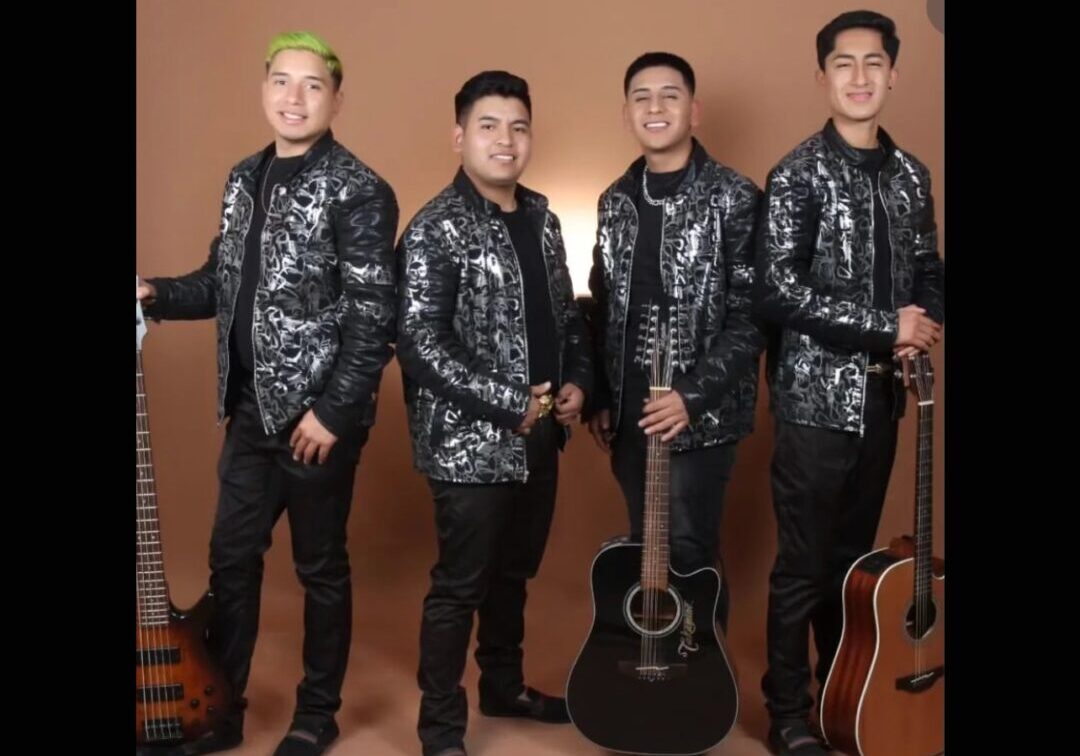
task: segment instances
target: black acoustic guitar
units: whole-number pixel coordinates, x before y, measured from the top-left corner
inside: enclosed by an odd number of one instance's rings
[[[648,437],[643,543],[613,542],[601,548],[591,567],[594,618],[591,630],[571,671],[565,696],[572,721],[586,738],[602,748],[625,753],[664,755],[703,753],[725,738],[737,719],[738,705],[736,681],[714,620],[721,584],[719,573],[709,566],[684,575],[669,566],[669,447],[656,433]],[[653,340],[650,397],[657,400],[671,391],[670,348],[661,349],[666,333]]]

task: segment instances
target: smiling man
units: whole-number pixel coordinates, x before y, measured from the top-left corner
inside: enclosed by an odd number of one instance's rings
[[[462,756],[467,719],[467,699],[461,684],[474,615],[478,615],[479,708],[484,715],[522,717],[553,723],[569,722],[564,699],[547,696],[524,684],[522,667],[526,581],[537,573],[545,548],[555,501],[559,453],[591,387],[591,363],[584,325],[575,303],[560,226],[544,197],[517,183],[529,162],[532,142],[531,101],[525,80],[502,71],[486,71],[468,80],[455,98],[454,151],[461,155],[461,166],[452,183],[418,211],[399,241],[400,302],[398,343],[416,468],[427,476],[434,497],[438,555],[423,608],[418,679],[422,693],[418,730],[425,756]]]
[[[329,128],[342,103],[342,65],[331,47],[313,33],[299,32],[275,36],[268,49],[261,101],[275,141],[234,167],[226,184],[219,235],[211,245],[209,260],[198,270],[182,277],[151,279],[136,287],[150,317],[165,319],[217,318],[219,420],[229,418],[219,469],[220,493],[210,547],[211,586],[218,607],[209,638],[238,697],[245,690],[258,629],[263,555],[270,545],[272,528],[283,512],[288,512],[295,569],[305,591],[303,669],[292,725],[274,756],[318,756],[338,735],[336,715],[351,642],[351,584],[345,532],[359,456],[375,417],[375,400],[383,367],[390,358],[396,310],[396,287],[393,243],[399,213],[392,188],[334,139]],[[241,700],[220,729],[173,751],[184,756],[220,751],[242,741],[243,704]]]
[[[776,430],[771,470],[773,504],[778,527],[778,551],[770,579],[768,614],[768,669],[762,683],[771,720],[769,743],[778,754],[824,756],[825,751],[807,721],[811,708],[808,636],[812,625],[818,656],[815,676],[823,686],[838,645],[843,624],[842,585],[850,565],[873,547],[896,451],[897,425],[906,398],[893,359],[929,350],[942,336],[944,285],[927,167],[901,149],[879,125],[881,112],[898,77],[895,66],[900,44],[893,21],[872,11],[853,11],[836,17],[817,34],[818,82],[831,116],[824,129],[797,146],[770,172],[764,208],[755,304],[758,314],[775,328],[769,345],[768,374]]]
[[[643,532],[647,435],[658,433],[670,444],[670,552],[672,568],[684,574],[719,562],[719,533],[725,490],[734,463],[736,443],[753,429],[759,358],[765,338],[750,318],[755,226],[761,193],[751,180],[712,159],[692,134],[702,117],[693,68],[677,54],[650,51],[629,65],[624,78],[624,120],[643,153],[599,198],[597,240],[589,283],[594,300],[592,330],[600,364],[589,428],[600,447],[611,455],[611,465],[627,503],[632,539],[640,542]],[[664,345],[674,348],[672,393],[651,402],[648,364],[655,323],[669,335]],[[722,569],[722,590],[715,617],[726,632],[728,608],[727,580]]]

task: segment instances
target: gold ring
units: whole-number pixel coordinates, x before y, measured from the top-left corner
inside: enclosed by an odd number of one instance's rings
[[[550,413],[554,403],[553,397],[549,394],[538,397],[539,405],[538,419],[541,419],[545,417]]]

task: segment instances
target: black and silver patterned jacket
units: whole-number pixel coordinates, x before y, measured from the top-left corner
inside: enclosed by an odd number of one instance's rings
[[[383,367],[391,357],[396,315],[396,271],[392,247],[398,219],[397,203],[391,187],[327,133],[306,153],[301,168],[272,200],[263,233],[261,269],[255,293],[253,322],[254,386],[266,434],[277,433],[311,406],[321,423],[339,437],[374,422],[376,395]],[[211,243],[209,258],[201,268],[183,277],[150,279],[158,294],[146,310],[149,317],[169,319],[196,319],[217,317],[219,421],[224,418],[230,354],[229,340],[240,283],[245,243],[258,193],[256,185],[259,166],[273,151],[273,145],[234,166],[225,187],[219,236]]]
[[[530,396],[525,309],[520,269],[506,224],[492,213],[495,205],[481,196],[460,168],[453,182],[417,212],[399,241],[398,254],[401,299],[398,321],[398,358],[401,363],[415,467],[423,474],[441,481],[481,484],[526,480],[525,437],[512,434],[525,418]],[[588,394],[593,380],[586,330],[574,299],[559,222],[543,196],[518,185],[517,198],[540,233],[559,352],[559,378],[552,390],[572,382]]]
[[[780,328],[770,341],[768,365],[773,410],[784,422],[862,434],[866,370],[871,353],[890,353],[898,331],[897,309],[913,303],[923,307],[934,321],[943,322],[944,265],[939,256],[928,168],[897,146],[882,128],[878,137],[887,154],[876,185],[859,166],[862,156],[842,139],[831,122],[797,147],[769,173],[761,231],[754,309],[764,320]],[[891,249],[892,307],[887,310],[873,308],[874,232],[873,192],[880,192],[886,212]],[[902,412],[902,391],[897,413]]]
[[[672,451],[700,448],[738,440],[753,431],[760,354],[765,346],[765,336],[751,316],[751,299],[754,271],[754,237],[761,192],[751,180],[713,160],[695,139],[689,168],[676,192],[664,200],[660,265],[663,288],[676,311],[670,337],[675,348],[672,387],[681,395],[692,422],[672,442]],[[598,232],[589,284],[595,304],[590,320],[593,339],[603,370],[598,370],[596,396],[590,410],[612,409],[612,428],[618,428],[624,376],[624,350],[632,347],[637,334],[627,334],[632,261],[639,225],[637,208],[645,162],[641,157],[599,197]]]

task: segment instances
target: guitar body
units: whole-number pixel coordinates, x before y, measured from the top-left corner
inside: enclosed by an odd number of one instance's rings
[[[930,756],[944,752],[944,658],[945,628],[944,563],[935,558],[930,622],[920,638],[915,638],[912,593],[915,564],[912,540],[896,538],[890,547],[861,557],[850,569],[844,583],[844,630],[822,697],[822,730],[831,744],[846,753],[864,756]]]
[[[636,608],[641,598],[642,545],[629,543],[618,543],[602,548],[593,561],[591,576],[594,616],[593,625],[569,676],[566,698],[571,719],[584,736],[602,748],[625,753],[662,754],[697,754],[714,747],[733,728],[738,712],[738,696],[735,678],[713,621],[720,590],[720,578],[715,569],[703,568],[686,576],[668,569],[668,594],[662,599],[664,620],[655,644],[656,670],[651,679],[649,673],[642,674],[642,634],[635,627]]]
[[[167,624],[148,628],[136,623],[135,685],[136,689],[136,745],[171,744],[191,741],[216,728],[232,703],[231,688],[213,661],[206,644],[206,629],[213,612],[213,597],[208,591],[188,612],[180,612],[170,602]]]
[[[842,592],[844,620],[842,635],[821,698],[821,729],[829,743],[858,756],[931,756],[944,752],[945,634],[944,562],[932,556],[933,426],[933,371],[928,354],[920,353],[906,359],[905,376],[911,368],[909,384],[918,401],[914,537],[893,538],[889,548],[871,552],[855,562],[846,574]]]

